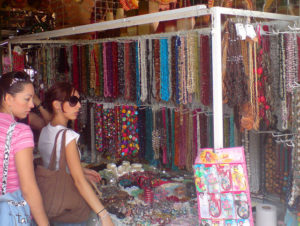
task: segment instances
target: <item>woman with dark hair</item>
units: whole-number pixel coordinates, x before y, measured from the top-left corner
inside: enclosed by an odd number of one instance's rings
[[[69,83],[62,82],[54,84],[45,94],[44,106],[52,116],[50,123],[42,129],[39,139],[38,146],[43,162],[44,167],[48,168],[57,133],[63,129],[67,129],[68,120],[74,121],[77,117],[81,106],[80,100],[81,101],[78,91]],[[92,188],[88,182],[90,180],[99,182],[101,178],[97,172],[82,167],[80,161],[80,153],[78,149],[77,144],[79,138],[79,134],[72,130],[68,129],[65,136],[65,153],[68,171],[72,176],[75,186],[83,198],[90,207],[98,216],[104,226],[109,226],[113,224],[109,214],[97,197]],[[60,149],[61,145],[56,145],[56,169],[60,168],[59,167]],[[86,225],[87,219],[82,219],[82,222],[78,222],[78,224],[66,224],[57,222],[53,225]],[[61,144],[62,138],[62,134],[60,133],[57,140],[57,144]]]
[[[49,225],[49,223],[44,209],[42,199],[35,177],[33,163],[33,152],[34,144],[32,131],[29,126],[22,123],[17,123],[13,131],[10,145],[8,171],[7,176],[6,191],[11,193],[20,191],[30,208],[31,213],[38,225]],[[33,103],[34,89],[29,77],[25,72],[8,72],[10,73],[3,74],[0,79],[0,167],[0,178],[2,178],[4,171],[2,167],[5,158],[4,154],[5,150],[5,142],[8,130],[13,123],[15,123],[16,118],[21,119],[26,118],[31,110],[34,106]],[[0,180],[0,187],[3,187],[2,180]]]

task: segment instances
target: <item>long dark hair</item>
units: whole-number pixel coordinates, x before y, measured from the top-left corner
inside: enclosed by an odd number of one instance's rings
[[[64,82],[57,82],[59,83],[55,83],[45,94],[44,106],[50,113],[54,113],[52,104],[53,102],[53,101],[57,100],[62,102],[63,103],[69,100],[72,95],[74,94],[75,90],[75,89],[70,83]]]
[[[13,96],[14,96],[18,93],[23,91],[24,89],[24,85],[27,84],[31,84],[30,76],[25,72],[23,71],[12,71],[14,72],[9,72],[2,75],[0,79],[0,106],[2,106],[3,102],[4,99],[6,94],[10,94]]]

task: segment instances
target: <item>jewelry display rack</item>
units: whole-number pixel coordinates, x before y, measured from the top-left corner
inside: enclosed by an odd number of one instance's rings
[[[256,19],[272,20],[278,22],[298,23],[300,17],[287,15],[246,10],[220,7],[213,7],[208,9],[205,5],[197,5],[189,7],[148,14],[119,19],[118,20],[108,21],[85,25],[38,33],[13,37],[13,38],[0,42],[0,47],[7,45],[10,59],[12,58],[12,50],[11,46],[15,44],[32,44],[55,43],[71,43],[78,42],[78,40],[51,40],[54,38],[61,38],[67,36],[108,30],[158,22],[180,19],[193,17],[210,16],[211,18],[211,24],[210,24],[212,43],[212,64],[213,114],[213,141],[215,149],[223,148],[223,119],[222,84],[222,16],[232,16],[237,18],[250,17]],[[88,41],[92,42],[95,40],[90,40]]]

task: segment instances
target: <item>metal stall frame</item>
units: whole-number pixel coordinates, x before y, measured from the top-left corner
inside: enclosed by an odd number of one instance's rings
[[[38,33],[13,37],[13,38],[0,42],[0,47],[8,44],[9,56],[11,59],[11,45],[15,44],[36,43],[34,44],[45,43],[72,43],[72,40],[50,40],[53,38],[59,38],[72,35],[103,31],[112,29],[123,28],[137,25],[148,24],[155,22],[167,21],[172,20],[210,15],[211,19],[212,49],[212,68],[213,108],[213,133],[214,149],[223,148],[223,110],[222,87],[222,39],[221,35],[222,31],[222,25],[221,16],[223,15],[239,17],[247,17],[283,21],[298,23],[300,16],[292,16],[281,14],[269,13],[256,11],[219,7],[213,7],[208,9],[205,5],[198,5],[189,7],[154,13],[108,21],[85,25]]]

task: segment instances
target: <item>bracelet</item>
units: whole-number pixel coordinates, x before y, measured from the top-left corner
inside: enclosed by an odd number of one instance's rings
[[[99,213],[100,214],[104,209],[105,211],[105,206],[103,209],[99,211],[96,215],[97,215],[98,221],[100,221]],[[101,217],[104,218],[108,215],[108,212],[105,212],[107,213],[103,216]]]
[[[97,213],[97,215],[101,213],[101,212],[105,210],[105,207]]]
[[[100,219],[104,219],[105,218],[109,215],[107,211],[106,214],[100,218],[98,215],[98,219],[100,222]]]

